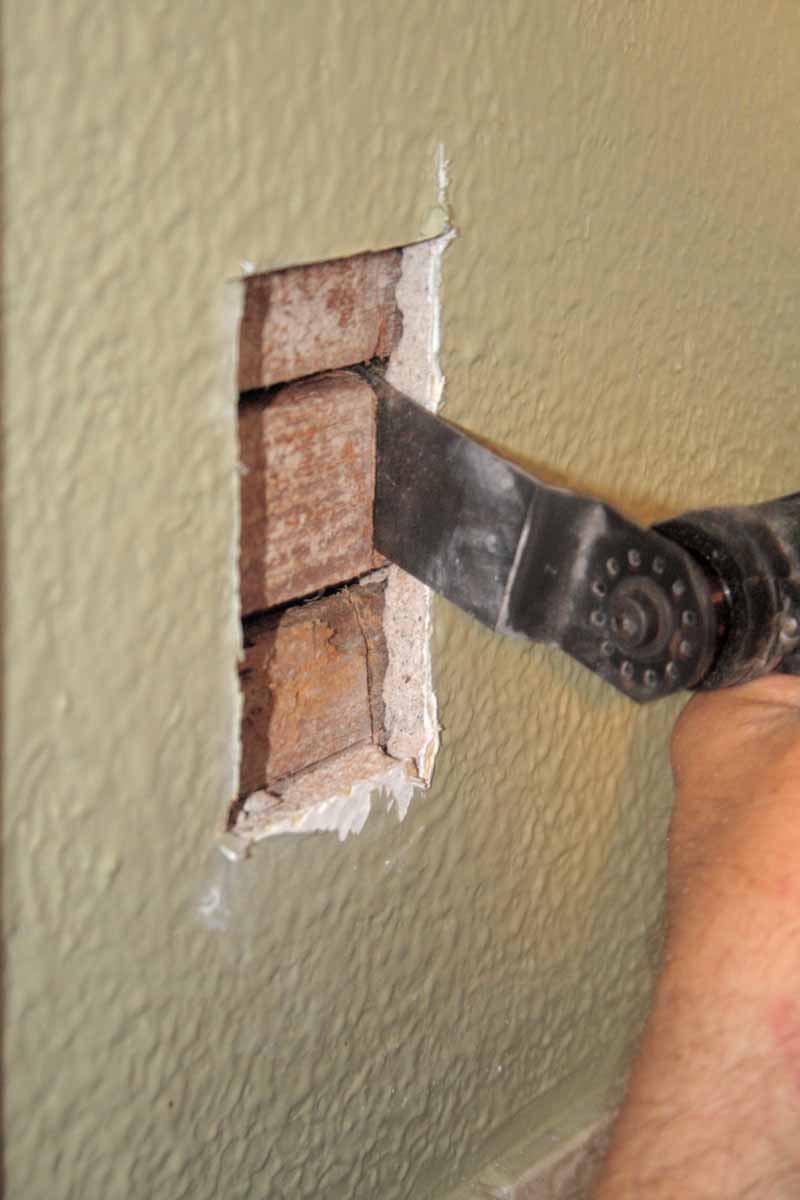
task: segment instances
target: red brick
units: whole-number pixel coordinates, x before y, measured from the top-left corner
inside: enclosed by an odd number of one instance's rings
[[[375,397],[370,387],[353,373],[335,372],[290,385],[271,394],[248,397],[239,406],[240,458],[242,462],[240,568],[241,605],[244,616],[360,576],[373,567],[372,526],[375,462]]]
[[[381,697],[386,658],[382,627],[383,591],[379,585],[364,585],[251,622],[245,628],[245,658],[240,670],[243,695],[241,795],[267,786],[357,744],[381,741],[383,715]]]
[[[246,282],[245,306],[240,329],[239,390],[258,389],[323,371],[388,356],[400,337],[401,319],[395,300],[395,287],[400,272],[401,252],[393,250],[286,269],[249,278]]]

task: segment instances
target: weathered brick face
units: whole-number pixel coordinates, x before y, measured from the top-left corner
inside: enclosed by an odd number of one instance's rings
[[[263,388],[323,371],[367,361],[376,357],[387,357],[398,342],[403,323],[394,296],[401,265],[401,251],[390,251],[362,254],[331,262],[291,268],[248,278],[240,332],[239,371],[239,391]]]
[[[239,433],[242,468],[240,565],[241,605],[244,616],[355,578],[370,569],[373,560],[372,524],[375,460],[375,397],[370,387],[354,373],[338,372],[309,378],[266,395],[257,393],[240,406]]]
[[[246,651],[240,674],[243,696],[241,794],[280,787],[282,781],[352,747],[383,744],[383,680],[386,668],[382,584],[355,585],[310,603],[290,603],[359,579],[384,560],[374,553],[372,520],[375,468],[375,394],[359,375],[339,368],[390,354],[402,328],[393,290],[400,271],[401,252],[391,250],[249,278],[241,327],[239,432],[241,480],[240,588]]]

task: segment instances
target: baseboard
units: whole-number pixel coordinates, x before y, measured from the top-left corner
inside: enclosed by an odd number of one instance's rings
[[[482,1170],[475,1179],[450,1194],[447,1200],[585,1200],[608,1146],[613,1118],[606,1116],[593,1122],[536,1160],[534,1147],[521,1143]]]
[[[612,1118],[604,1118],[581,1131],[508,1184],[505,1192],[496,1193],[498,1200],[548,1200],[585,1200],[605,1154],[610,1137]]]

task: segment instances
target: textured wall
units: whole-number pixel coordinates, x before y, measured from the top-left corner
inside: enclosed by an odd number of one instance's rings
[[[212,834],[230,790],[236,633],[231,530],[235,520],[233,370],[224,360],[224,283],[249,259],[261,268],[409,241],[436,228],[435,145],[451,160],[453,218],[461,235],[445,257],[446,414],[646,516],[703,501],[749,500],[797,487],[800,13],[794,3],[514,0],[385,0],[213,0],[104,4],[94,0],[10,0],[5,9],[5,702],[6,1139],[10,1196],[372,1199],[434,1196],[462,1174],[515,1113],[553,1089],[562,1108],[599,1083],[639,1017],[658,906],[669,790],[665,748],[674,707],[637,712],[556,654],[499,642],[441,604],[436,611],[435,668],[444,734],[434,787],[402,825],[379,817],[343,846],[326,837],[264,845],[241,867],[211,851]]]

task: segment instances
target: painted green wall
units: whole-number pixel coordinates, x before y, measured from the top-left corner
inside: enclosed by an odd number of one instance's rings
[[[436,228],[436,146],[450,160],[452,217],[460,235],[444,259],[446,415],[646,517],[702,502],[753,499],[796,489],[800,336],[800,10],[788,0],[677,5],[666,0],[382,0],[142,0],[138,4],[9,0],[5,15],[4,265],[5,623],[4,882],[8,1195],[170,1199],[435,1197],[470,1169],[522,1111],[563,1115],[607,1083],[643,1009],[657,925],[670,788],[666,750],[674,706],[637,712],[560,656],[500,642],[443,605],[435,608],[435,669],[444,739],[433,788],[401,825],[379,815],[343,846],[326,837],[262,846],[245,865],[226,865],[211,841],[231,786],[235,727],[234,402],[225,284],[247,259],[261,268],[411,241]]]

